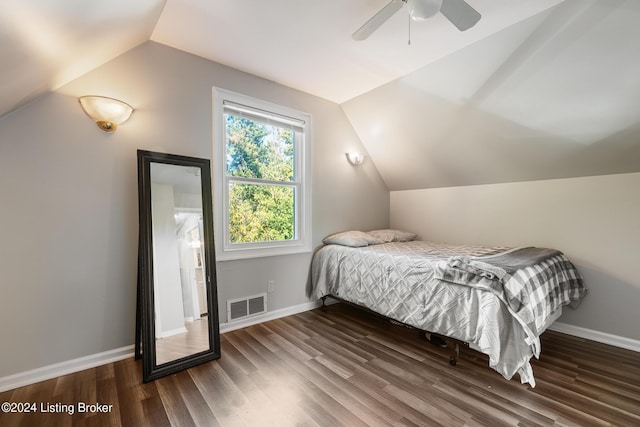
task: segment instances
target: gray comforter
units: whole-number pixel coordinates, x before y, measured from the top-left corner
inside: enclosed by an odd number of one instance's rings
[[[518,373],[522,382],[536,386],[529,359],[540,356],[539,336],[550,315],[564,305],[577,303],[586,292],[578,272],[562,253],[555,251],[547,253],[515,249],[452,245],[420,241],[402,243],[389,243],[358,248],[335,245],[324,246],[315,254],[312,264],[313,297],[329,295],[360,305],[400,322],[466,342],[489,356],[489,365],[507,379]]]

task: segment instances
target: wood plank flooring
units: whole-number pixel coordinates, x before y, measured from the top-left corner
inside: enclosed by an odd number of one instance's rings
[[[206,316],[197,320],[185,323],[188,332],[159,339],[156,340],[156,362],[158,365],[207,350],[209,346],[208,321]]]
[[[542,336],[542,358],[532,364],[538,385],[533,389],[515,379],[507,381],[488,367],[486,356],[464,348],[455,368],[448,363],[451,351],[430,345],[414,330],[399,326],[345,304],[335,304],[325,312],[315,310],[227,333],[221,336],[222,358],[147,384],[141,383],[141,363],[130,359],[46,381],[0,394],[0,402],[37,403],[36,413],[0,413],[0,426],[333,426],[495,426],[499,425],[640,426],[640,353],[625,350],[549,331]],[[80,403],[113,405],[109,412],[77,412]],[[62,413],[41,412],[41,405],[62,405]],[[70,416],[64,406],[74,408]]]

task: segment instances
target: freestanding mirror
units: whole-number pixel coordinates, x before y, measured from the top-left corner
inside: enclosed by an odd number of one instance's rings
[[[140,240],[139,245],[138,308],[136,339],[136,358],[143,358],[143,381],[147,382],[220,357],[220,346],[216,286],[210,160],[138,150],[139,209]]]

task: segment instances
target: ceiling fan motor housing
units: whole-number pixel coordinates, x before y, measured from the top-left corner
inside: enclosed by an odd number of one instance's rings
[[[410,15],[412,20],[416,21],[420,21],[425,20],[433,16],[439,12],[441,8],[443,0],[407,0]]]

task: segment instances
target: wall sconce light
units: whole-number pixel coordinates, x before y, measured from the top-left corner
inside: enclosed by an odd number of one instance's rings
[[[365,157],[363,153],[357,152],[347,152],[346,155],[348,160],[353,166],[357,166],[363,163]]]
[[[80,104],[87,115],[94,120],[100,129],[106,132],[110,133],[115,131],[119,125],[127,121],[134,110],[130,105],[122,101],[108,97],[98,96],[83,96],[78,99]]]

